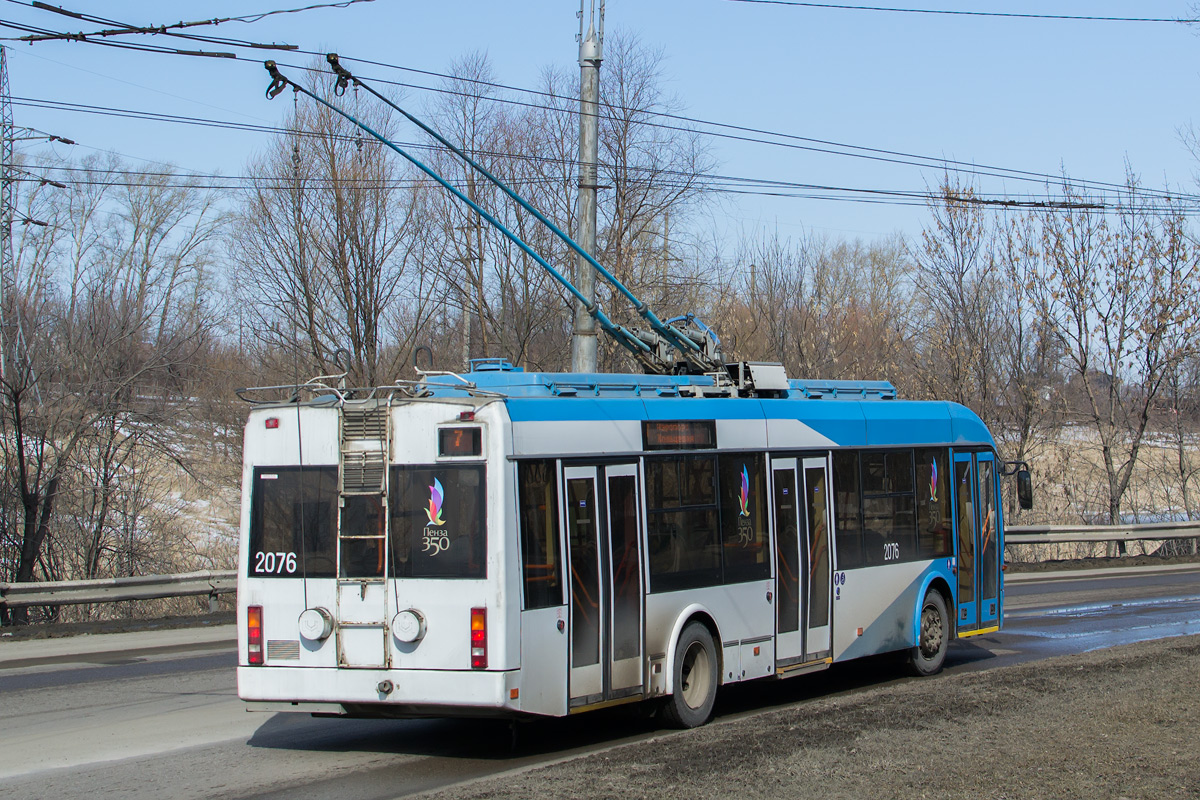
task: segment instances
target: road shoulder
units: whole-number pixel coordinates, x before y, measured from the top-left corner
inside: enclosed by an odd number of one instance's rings
[[[437,798],[644,798],[669,796],[761,798],[819,796],[827,798],[1179,798],[1200,796],[1200,768],[1194,732],[1200,728],[1200,702],[1192,688],[1200,684],[1200,636],[1190,636],[1144,643],[990,670],[880,686],[857,693],[805,701],[789,707],[612,749],[597,755],[463,785],[426,797]]]

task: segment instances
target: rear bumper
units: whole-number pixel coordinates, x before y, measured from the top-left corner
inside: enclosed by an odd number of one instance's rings
[[[238,666],[238,696],[249,704],[251,710],[292,711],[319,713],[349,713],[384,716],[494,715],[521,712],[520,699],[511,696],[519,686],[519,671],[452,671],[318,668],[267,666]],[[379,687],[389,681],[392,688],[388,693]]]

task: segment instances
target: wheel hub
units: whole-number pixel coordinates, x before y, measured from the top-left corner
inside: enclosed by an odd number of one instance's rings
[[[923,610],[922,617],[920,648],[922,657],[929,659],[935,657],[941,646],[943,637],[943,623],[940,615],[935,608],[928,607]]]
[[[708,652],[699,642],[693,642],[686,652],[681,667],[682,696],[686,704],[693,709],[700,708],[704,703],[710,690],[711,674]]]

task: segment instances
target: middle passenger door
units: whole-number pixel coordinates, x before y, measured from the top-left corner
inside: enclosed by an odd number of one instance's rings
[[[827,458],[803,458],[802,466],[803,472],[804,504],[807,520],[805,529],[807,550],[805,561],[807,572],[807,607],[805,613],[805,661],[813,661],[827,658],[831,655],[832,569],[832,506],[829,496],[830,478]]]
[[[827,459],[823,457],[793,458],[772,458],[774,506],[777,558],[776,594],[777,668],[782,669],[827,658],[831,650],[831,587],[832,573],[831,508],[828,496],[829,479]]]
[[[640,694],[643,687],[643,577],[641,546],[641,506],[637,464],[595,466],[563,466],[564,503],[569,571],[570,664],[569,669],[569,705],[578,707]]]

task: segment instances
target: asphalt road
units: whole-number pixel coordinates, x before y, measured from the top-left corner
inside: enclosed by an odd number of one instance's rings
[[[0,786],[4,797],[238,798],[243,797],[392,798],[618,746],[660,734],[654,723],[622,709],[519,726],[515,750],[507,723],[457,720],[390,721],[319,719],[293,714],[266,715],[246,713],[235,694],[234,653],[217,639],[196,649],[176,642],[160,650],[123,641],[118,649],[104,647],[90,636],[90,653],[61,640],[42,657],[5,658],[7,643],[0,643]],[[949,672],[980,670],[1132,642],[1200,632],[1200,566],[1165,572],[1140,572],[1135,576],[1014,576],[1007,586],[1007,618],[1004,632],[954,644],[946,665]],[[791,680],[730,687],[718,699],[717,716],[734,718],[901,680],[891,658],[877,658],[840,666],[826,673]]]

